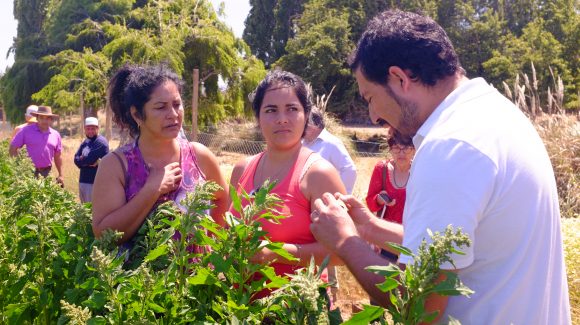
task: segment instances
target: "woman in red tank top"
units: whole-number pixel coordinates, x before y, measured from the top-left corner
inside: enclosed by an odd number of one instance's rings
[[[286,250],[300,261],[288,261],[265,248],[252,259],[256,262],[263,263],[275,261],[273,267],[278,275],[291,274],[297,269],[308,265],[312,255],[319,265],[329,253],[323,246],[316,241],[310,230],[310,214],[315,200],[327,192],[334,193],[338,192],[345,193],[345,189],[335,168],[325,160],[308,149],[302,147],[301,140],[304,134],[312,104],[305,83],[297,76],[291,73],[276,70],[269,73],[256,89],[253,104],[253,109],[261,131],[267,145],[264,152],[237,163],[232,173],[231,183],[240,194],[242,189],[249,193],[261,187],[267,179],[277,183],[271,192],[278,195],[283,202],[276,212],[286,217],[275,223],[262,220],[263,229],[267,231],[270,240],[283,243]],[[341,263],[337,257],[331,256],[331,264]],[[231,213],[237,213],[230,208]]]

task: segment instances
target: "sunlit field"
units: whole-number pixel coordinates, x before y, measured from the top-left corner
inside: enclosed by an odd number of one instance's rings
[[[567,269],[573,317],[573,323],[578,323],[580,319],[580,266],[578,262],[580,258],[580,220],[578,215],[579,189],[578,171],[579,165],[580,131],[579,122],[573,120],[564,122],[542,121],[537,123],[538,128],[545,141],[550,152],[559,183],[565,182],[568,193],[566,201],[561,203],[562,209],[562,229],[564,236]],[[337,304],[340,308],[344,319],[348,319],[357,306],[368,303],[368,297],[346,267],[338,267],[338,275],[340,286]],[[82,140],[81,136],[70,136],[63,139],[63,168],[65,188],[76,196],[78,192],[78,180],[79,172],[73,161],[73,156]],[[383,157],[354,157],[357,166],[358,174],[353,194],[364,199],[374,164]],[[228,180],[234,165],[237,161],[244,158],[244,154],[221,151],[217,155],[223,173]],[[345,128],[344,132],[351,134],[355,131],[359,136],[368,137],[385,130],[374,128]],[[5,125],[0,125],[0,139],[10,136],[9,127]],[[112,140],[110,148],[116,148],[119,140]],[[561,131],[571,127],[571,132]],[[557,125],[550,125],[554,123],[561,123]],[[559,130],[556,134],[553,130]]]

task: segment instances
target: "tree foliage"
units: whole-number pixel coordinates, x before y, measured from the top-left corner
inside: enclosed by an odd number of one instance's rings
[[[206,95],[199,104],[199,121],[202,125],[218,121],[231,114],[238,115],[245,113],[249,105],[247,95],[265,73],[263,64],[254,58],[246,44],[241,39],[236,39],[231,30],[219,19],[209,1],[165,0],[103,0],[99,1],[83,0],[15,0],[15,16],[24,18],[20,24],[15,48],[16,52],[15,63],[2,79],[3,98],[11,120],[17,120],[23,110],[31,101],[51,105],[60,113],[76,111],[82,94],[85,102],[93,109],[104,108],[106,95],[105,88],[109,77],[121,66],[128,63],[141,64],[166,63],[191,85],[193,68],[199,69]],[[193,87],[186,87],[183,96],[188,105]],[[221,79],[228,87],[224,94],[218,85]]]
[[[454,44],[469,78],[481,76],[499,88],[504,81],[512,85],[517,75],[532,75],[532,63],[536,70],[540,95],[541,107],[546,108],[548,99],[548,86],[552,92],[559,76],[564,82],[566,107],[577,110],[580,105],[578,94],[580,90],[580,11],[577,1],[571,0],[538,1],[534,0],[471,0],[465,1],[443,0],[386,0],[376,1],[364,0],[344,1],[310,0],[302,2],[302,8],[287,25],[295,34],[285,42],[285,52],[278,58],[274,53],[274,44],[281,44],[283,40],[275,38],[273,32],[282,21],[275,19],[266,19],[265,12],[278,10],[287,2],[280,0],[249,1],[252,7],[246,22],[246,30],[244,36],[254,53],[268,64],[276,60],[275,64],[300,75],[306,80],[311,82],[316,92],[328,93],[333,86],[337,87],[329,104],[329,110],[348,120],[360,115],[362,103],[356,99],[356,86],[353,79],[345,70],[345,62],[369,20],[379,12],[391,8],[418,12],[431,16],[444,28]]]
[[[262,60],[268,68],[281,57],[286,53],[286,45],[289,39],[295,36],[296,22],[303,10],[303,3],[308,2],[304,0],[250,0],[251,9],[245,22],[245,29],[243,34],[243,38],[252,49],[252,53]]]

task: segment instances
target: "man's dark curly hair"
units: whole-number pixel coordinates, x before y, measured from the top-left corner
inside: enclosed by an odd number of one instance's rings
[[[427,86],[434,86],[437,81],[453,75],[458,71],[463,72],[457,55],[445,31],[433,19],[413,13],[396,10],[390,10],[381,13],[370,21],[349,60],[349,64],[352,71],[360,68],[362,73],[368,80],[378,84],[386,84],[388,80],[388,69],[392,66],[396,66],[404,70],[409,70],[411,79],[417,79]]]

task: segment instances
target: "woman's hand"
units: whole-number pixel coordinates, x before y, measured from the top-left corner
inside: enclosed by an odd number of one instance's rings
[[[378,204],[382,206],[385,205],[391,207],[389,206],[394,206],[396,203],[396,199],[390,199],[386,191],[382,190],[376,197],[376,200]]]
[[[157,191],[161,195],[171,192],[177,189],[180,183],[182,178],[182,174],[181,169],[178,162],[174,162],[169,164],[162,168],[155,168],[148,166],[150,171],[149,176],[145,185]]]

